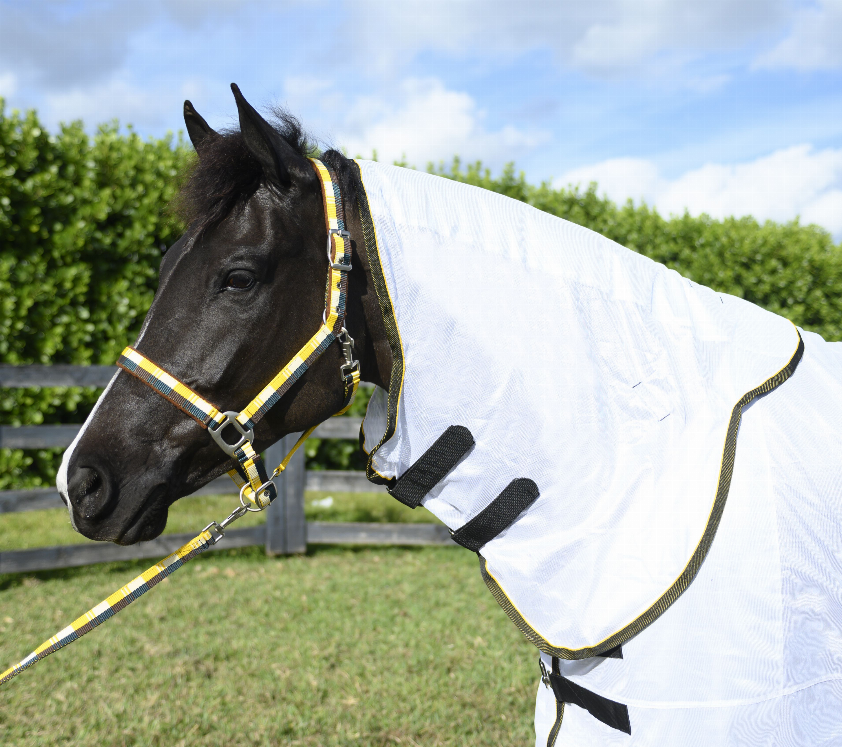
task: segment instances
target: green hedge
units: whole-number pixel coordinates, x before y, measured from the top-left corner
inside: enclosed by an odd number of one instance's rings
[[[174,195],[178,179],[190,158],[188,149],[170,139],[144,141],[134,132],[119,134],[116,124],[102,126],[93,138],[87,136],[80,121],[63,127],[54,136],[47,132],[33,112],[8,114],[0,99],[0,362],[13,364],[34,363],[112,364],[125,344],[135,337],[155,291],[160,250],[179,236],[180,228],[164,209]],[[0,390],[0,419],[12,425],[84,421],[98,393],[82,389]],[[52,483],[61,451],[1,451],[0,456],[0,488]]]
[[[182,229],[167,207],[193,157],[190,147],[172,138],[143,140],[130,129],[122,134],[115,124],[102,126],[93,138],[86,135],[80,122],[64,126],[53,136],[40,125],[36,113],[7,113],[0,98],[0,363],[41,363],[110,364],[137,333],[155,290],[161,248],[173,242]],[[457,158],[449,167],[429,167],[435,173],[494,190],[595,230],[678,271],[697,282],[748,299],[832,340],[842,339],[842,247],[834,245],[828,233],[818,227],[757,222],[750,218],[718,220],[685,216],[668,221],[646,206],[616,205],[597,196],[596,187],[558,191],[547,184],[532,186],[510,166],[495,178],[478,163],[464,167]],[[0,390],[0,422],[10,425],[82,422],[95,402],[97,392],[82,389]],[[0,456],[0,489],[53,484],[59,451],[1,451]],[[317,468],[359,467],[361,462],[352,442],[308,442],[308,465]],[[361,413],[366,397],[354,407]]]

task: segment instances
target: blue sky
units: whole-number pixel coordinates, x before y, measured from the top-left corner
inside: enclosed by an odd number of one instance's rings
[[[234,80],[254,105],[284,104],[322,141],[368,157],[375,148],[382,160],[405,157],[419,167],[457,155],[482,160],[495,171],[511,160],[533,181],[552,180],[557,185],[598,181],[601,190],[616,200],[644,199],[664,213],[752,214],[761,219],[814,221],[842,238],[842,0],[555,0],[551,2],[448,0],[359,0],[355,2],[276,0],[146,0],[137,3],[100,0],[0,0],[0,92],[10,108],[36,108],[49,127],[80,117],[89,125],[116,118],[148,136],[182,129],[181,104],[188,97],[214,127],[234,124],[235,108],[228,86]]]

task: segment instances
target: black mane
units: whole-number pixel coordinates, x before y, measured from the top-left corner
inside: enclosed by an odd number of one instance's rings
[[[246,147],[242,133],[237,129],[222,130],[217,136],[209,137],[203,145],[201,158],[197,160],[174,202],[177,212],[186,225],[195,226],[200,233],[220,222],[234,209],[243,205],[259,187],[263,179],[263,173],[259,163]],[[316,146],[304,131],[298,120],[283,109],[273,109],[271,117],[267,120],[279,135],[300,155],[306,158],[318,154]]]
[[[203,145],[201,159],[197,159],[174,202],[176,212],[186,225],[194,228],[199,234],[216,225],[234,210],[243,206],[259,187],[264,177],[259,163],[246,147],[241,131],[233,128],[222,131]],[[297,118],[281,108],[273,108],[267,121],[282,138],[303,158],[317,157],[331,167],[338,176],[346,207],[356,205],[359,188],[359,180],[350,160],[333,147],[321,153],[315,140],[306,133]]]

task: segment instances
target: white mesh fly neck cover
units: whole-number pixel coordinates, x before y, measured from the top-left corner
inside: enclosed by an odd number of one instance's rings
[[[790,322],[738,298],[714,292],[591,231],[497,194],[423,173],[360,160],[382,271],[393,308],[405,367],[394,435],[375,453],[374,466],[385,477],[401,476],[451,424],[467,426],[477,443],[472,452],[428,495],[423,504],[454,530],[476,515],[515,478],[528,477],[537,483],[541,496],[510,528],[481,549],[481,565],[504,596],[495,594],[513,618],[518,617],[548,646],[565,649],[573,659],[634,623],[681,577],[708,527],[719,483],[727,428],[737,401],[787,366],[799,346],[799,333]],[[376,390],[364,423],[366,451],[370,451],[384,434],[387,404],[385,392]]]

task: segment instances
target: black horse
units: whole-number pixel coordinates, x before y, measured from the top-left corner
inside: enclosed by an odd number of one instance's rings
[[[487,587],[521,632],[540,649],[544,687],[539,688],[536,723],[540,744],[554,745],[565,710],[565,743],[744,744],[767,721],[773,734],[807,734],[779,744],[842,743],[842,539],[839,517],[842,443],[842,348],[738,298],[716,293],[588,231],[501,196],[417,172],[347,159],[334,149],[320,156],[339,184],[353,269],[327,252],[329,201],[311,148],[294,118],[282,114],[270,125],[234,88],[241,130],[218,134],[185,102],[185,121],[199,161],[180,198],[189,231],[163,256],[158,291],[134,348],[221,411],[241,411],[318,330],[338,272],[348,279],[344,322],[355,343],[362,379],[377,385],[366,416],[367,476],[409,506],[425,505],[451,527],[454,540],[477,553]],[[235,465],[201,425],[123,370],[110,383],[61,465],[58,482],[75,528],[89,538],[129,544],[154,538],[164,530],[169,506]],[[347,349],[330,338],[310,367],[255,426],[254,449],[260,452],[286,434],[306,430],[341,410],[347,398]],[[811,726],[795,725],[795,713],[811,712]]]
[[[320,183],[308,157],[312,150],[295,118],[280,112],[274,128],[232,86],[239,110],[240,131],[220,134],[211,129],[188,101],[184,107],[185,124],[200,159],[179,199],[189,230],[165,254],[161,263],[159,287],[135,348],[223,410],[236,410],[256,395],[313,333],[324,310],[325,246],[327,240]],[[66,451],[58,482],[75,528],[90,539],[130,544],[158,537],[166,525],[169,506],[233,467],[233,463],[197,424],[131,376],[121,373],[113,380],[74,444]],[[347,327],[355,342],[363,380],[386,387],[393,364],[365,253],[361,251],[357,180],[349,160],[334,149],[321,156],[338,176],[346,200],[354,270],[349,276]],[[341,405],[344,390],[336,372],[342,361],[339,345],[333,345],[256,427],[255,448],[262,451],[288,433],[302,431],[334,414]]]

